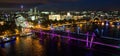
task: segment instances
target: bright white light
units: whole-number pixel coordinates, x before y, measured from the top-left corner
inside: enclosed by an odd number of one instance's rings
[[[49,12],[40,12],[44,14],[49,14]]]
[[[71,16],[70,11],[69,13],[68,11],[67,16]]]
[[[103,25],[104,25],[103,21],[102,24]]]
[[[10,38],[6,38],[6,40],[10,40]]]
[[[33,22],[35,20],[35,16],[32,16],[31,19]]]
[[[103,16],[105,15],[101,15],[99,16]]]

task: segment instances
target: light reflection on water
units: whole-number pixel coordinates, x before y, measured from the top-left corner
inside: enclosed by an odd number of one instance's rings
[[[16,41],[15,41],[8,43],[3,44],[3,46],[4,46],[6,47],[2,48],[6,50],[4,54],[5,54],[9,56],[9,55],[12,56],[10,55],[15,56],[34,56],[43,55],[44,54],[43,51],[44,53],[44,48],[39,42],[39,40],[34,40],[30,37],[17,37]]]
[[[95,51],[92,51],[91,49],[91,51],[78,46],[74,46],[70,45],[71,43],[70,44],[66,44],[63,42],[60,41],[62,40],[54,40],[54,41],[50,39],[49,40],[49,36],[46,36],[46,39],[42,40],[43,39],[34,39],[30,36],[26,37],[17,37],[16,41],[13,41],[5,44],[1,44],[0,51],[0,56],[97,56],[106,55],[104,56],[108,55],[111,56],[107,53],[108,54],[99,52]],[[76,44],[74,43],[73,43],[71,44]]]

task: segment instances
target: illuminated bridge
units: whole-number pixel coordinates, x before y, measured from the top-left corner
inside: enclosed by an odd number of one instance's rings
[[[39,30],[39,31],[34,30],[31,32],[35,33],[35,36],[37,34],[41,39],[45,39],[44,38],[45,35],[49,35],[51,40],[52,38],[53,40],[56,39],[63,41],[67,41],[67,43],[71,43],[69,42],[74,41],[80,42],[78,45],[84,44],[81,46],[89,49],[93,49],[97,47],[95,46],[104,46],[105,48],[108,47],[106,48],[111,48],[111,51],[113,49],[119,49],[120,48],[119,44],[120,44],[119,40],[120,41],[119,39],[115,40],[117,39],[113,39],[105,38],[106,37],[102,38],[104,37],[100,38],[96,37],[95,34],[96,33],[90,33],[88,32],[84,34],[83,33],[77,34],[67,31],[68,32],[56,31],[52,30],[48,31]],[[118,51],[120,50],[116,50]]]

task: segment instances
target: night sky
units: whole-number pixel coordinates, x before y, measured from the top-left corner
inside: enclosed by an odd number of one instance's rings
[[[46,3],[59,2],[69,2],[78,1],[80,0],[0,0],[0,3]]]
[[[25,7],[36,6],[42,9],[61,9],[59,8],[64,9],[71,9],[71,10],[75,9],[79,10],[80,9],[102,9],[100,10],[105,9],[120,9],[120,0],[1,0],[0,3],[0,7],[17,7],[17,8],[21,5],[23,4]]]

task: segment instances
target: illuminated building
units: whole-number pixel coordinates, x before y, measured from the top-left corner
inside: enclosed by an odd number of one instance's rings
[[[59,15],[49,15],[49,19],[52,20],[60,20],[61,18],[61,16]]]

